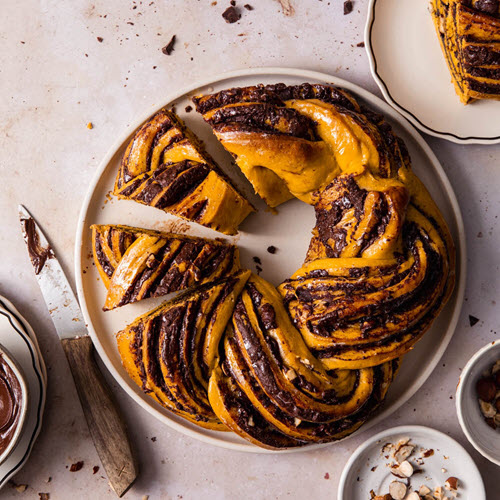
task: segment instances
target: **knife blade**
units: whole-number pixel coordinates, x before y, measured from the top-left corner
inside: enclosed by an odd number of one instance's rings
[[[137,468],[128,437],[125,424],[107,384],[95,361],[92,341],[88,334],[79,305],[65,274],[54,252],[42,231],[34,219],[24,206],[19,205],[19,216],[23,235],[38,283],[69,363],[75,384],[93,441],[111,485],[119,498],[128,490],[137,477]]]

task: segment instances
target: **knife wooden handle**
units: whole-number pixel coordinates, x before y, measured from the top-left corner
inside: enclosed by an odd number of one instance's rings
[[[110,390],[95,361],[93,354],[94,350],[92,340],[88,335],[71,339],[63,339],[62,344],[68,360],[91,436],[109,480],[116,494],[121,497],[134,482],[138,474],[135,460],[133,456],[124,421],[119,412]]]

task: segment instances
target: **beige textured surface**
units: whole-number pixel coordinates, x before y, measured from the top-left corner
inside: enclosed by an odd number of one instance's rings
[[[92,466],[100,465],[81,414],[66,362],[31,270],[17,220],[17,203],[22,202],[34,213],[46,231],[67,271],[73,277],[73,246],[77,217],[87,186],[102,156],[129,122],[175,88],[211,74],[253,66],[294,66],[323,71],[351,80],[378,94],[363,49],[355,46],[361,41],[368,2],[357,0],[352,14],[343,17],[342,1],[295,0],[286,3],[293,6],[293,15],[284,15],[277,0],[248,0],[255,10],[243,10],[244,1],[237,1],[243,15],[239,22],[229,26],[221,16],[230,1],[191,0],[128,2],[117,0],[59,2],[48,0],[3,0],[0,21],[0,176],[0,292],[10,298],[35,328],[48,368],[49,384],[47,405],[42,433],[25,468],[14,479],[30,487],[22,494],[7,486],[0,494],[0,498],[38,498],[37,492],[49,492],[52,499],[114,498],[100,470],[93,476]],[[460,371],[474,351],[497,336],[496,301],[500,303],[498,214],[500,201],[499,146],[459,146],[433,139],[428,140],[451,179],[462,206],[469,246],[469,269],[466,299],[458,330],[440,365],[422,389],[388,421],[344,443],[313,452],[283,456],[239,454],[200,443],[159,424],[111,382],[127,420],[141,461],[142,476],[126,498],[240,498],[336,498],[338,478],[349,455],[367,436],[392,425],[425,424],[446,432],[464,444],[482,469],[490,499],[499,491],[498,469],[479,456],[466,441],[457,422],[453,397]],[[174,52],[169,57],[160,52],[174,33],[178,37]],[[72,474],[66,466],[83,459],[84,469]],[[469,313],[481,319],[472,329],[469,325]]]

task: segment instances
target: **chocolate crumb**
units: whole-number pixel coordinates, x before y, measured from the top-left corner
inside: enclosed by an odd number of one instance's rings
[[[277,250],[278,249],[274,246],[272,245],[268,247],[267,250],[270,254],[275,254]]]
[[[324,476],[324,480],[325,478],[326,480],[330,479],[330,476],[328,472],[326,472]]]
[[[50,498],[50,494],[48,493],[38,493],[39,497],[40,500],[49,500]]]
[[[76,472],[82,469],[84,464],[84,462],[82,461],[78,461],[78,462],[71,465],[69,470],[71,471],[69,472]]]
[[[344,15],[350,14],[352,12],[353,8],[353,2],[350,0],[346,0],[344,3]]]
[[[156,437],[152,437],[151,440],[152,442],[156,442],[157,438]]]
[[[52,481],[52,477],[50,475],[46,481],[48,483],[50,483]]]
[[[479,322],[479,318],[475,317],[476,316],[469,315],[469,322],[471,327],[472,327]]]
[[[171,39],[167,45],[162,48],[162,53],[169,56],[172,52],[174,50],[174,46],[176,38],[176,35],[173,35]]]
[[[257,275],[259,275],[262,271],[262,267],[258,265],[256,265]]]
[[[377,466],[375,466],[371,468],[371,471],[374,472],[377,468]]]
[[[103,42],[103,37],[98,36],[97,39],[98,42],[101,43]]]
[[[193,106],[189,105],[185,107],[185,112],[187,113],[191,112],[193,108],[191,107]]]
[[[225,20],[227,23],[231,24],[236,22],[241,19],[241,15],[234,6],[230,6],[223,12],[222,16]]]
[[[262,265],[261,259],[259,257],[255,256],[254,255],[253,260],[256,264]]]
[[[362,42],[360,42],[355,46],[360,47],[362,48],[365,47],[365,44],[363,40]]]
[[[245,4],[244,7],[246,10],[251,11],[254,9],[251,5],[247,4]]]
[[[234,0],[230,0],[230,5],[232,6],[236,6],[236,1]]]
[[[96,465],[97,466],[93,466],[93,474],[95,474],[99,471],[100,467]]]

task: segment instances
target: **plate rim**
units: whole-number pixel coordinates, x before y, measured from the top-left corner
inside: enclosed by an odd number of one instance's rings
[[[39,383],[39,396],[38,407],[27,411],[36,411],[36,422],[31,436],[22,455],[16,465],[14,466],[0,478],[0,489],[3,488],[10,478],[16,474],[25,464],[29,458],[33,449],[34,444],[39,436],[42,427],[46,398],[47,382],[44,373],[45,364],[37,343],[35,345],[36,337],[31,326],[12,303],[0,294],[0,314],[7,316],[11,326],[24,340],[30,352],[33,368]],[[16,453],[19,443],[12,451],[11,456]],[[19,324],[20,328],[12,322],[12,318]],[[4,466],[0,463],[0,468]]]
[[[162,414],[152,405],[142,399],[121,376],[108,357],[93,326],[85,298],[83,283],[82,247],[87,214],[93,194],[110,161],[129,136],[156,111],[183,96],[200,88],[235,78],[266,76],[304,77],[304,81],[313,80],[328,82],[347,89],[369,102],[373,103],[409,134],[430,160],[443,186],[453,211],[457,229],[457,261],[455,290],[457,305],[452,313],[447,331],[434,355],[434,361],[419,376],[414,384],[400,395],[399,400],[367,421],[359,430],[346,438],[360,434],[380,422],[407,402],[420,388],[438,364],[456,329],[465,292],[466,264],[466,247],[464,223],[455,193],[442,166],[430,147],[414,127],[382,99],[356,84],[326,73],[297,68],[281,67],[260,67],[244,69],[212,75],[168,94],[165,98],[149,107],[128,125],[104,156],[91,181],[80,210],[75,241],[75,278],[79,303],[90,335],[98,353],[106,367],[123,390],[137,403],[158,419],[179,432],[207,443],[232,450],[259,453],[295,453],[304,452],[332,445],[339,441],[327,443],[312,444],[301,447],[282,450],[267,450],[246,442],[229,442],[202,432],[203,430],[189,428]]]
[[[438,138],[444,139],[457,144],[477,144],[490,145],[500,143],[500,135],[492,137],[479,137],[473,136],[463,137],[453,133],[436,130],[422,122],[418,117],[393,98],[386,83],[378,72],[378,66],[374,50],[372,44],[372,33],[376,18],[375,11],[376,5],[378,0],[369,0],[367,21],[366,21],[364,33],[365,49],[368,57],[371,74],[378,86],[388,104],[398,111],[418,129],[428,134]]]
[[[447,434],[431,427],[420,425],[400,425],[402,426],[393,427],[384,430],[374,435],[359,445],[350,456],[342,471],[337,492],[338,494],[338,500],[345,500],[344,492],[348,475],[351,469],[355,464],[360,455],[369,447],[378,441],[383,439],[390,435],[399,434],[404,434],[409,435],[416,432],[425,432],[430,438],[438,436],[444,440],[454,442],[470,460],[474,466],[474,470],[481,482],[483,497],[475,497],[475,500],[486,500],[486,492],[483,478],[476,463],[469,452],[465,448],[464,446],[455,439]]]

